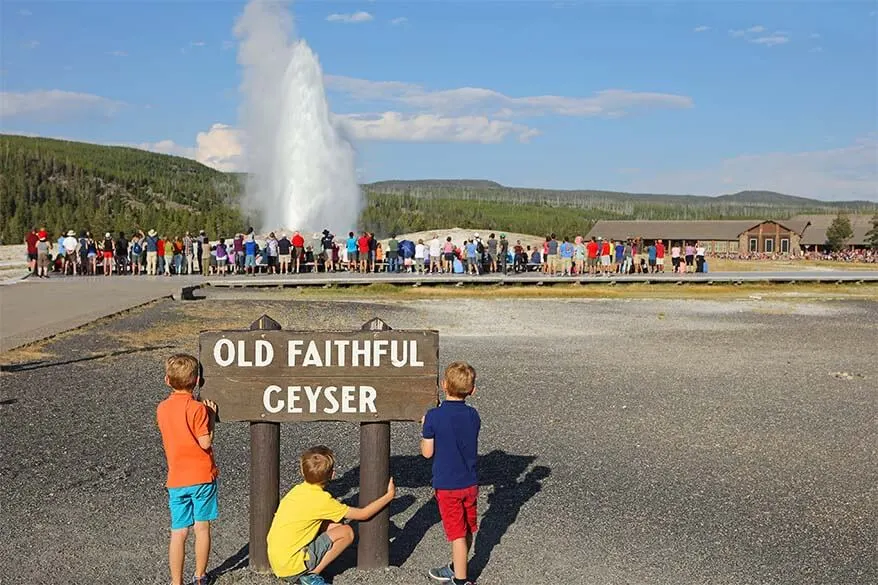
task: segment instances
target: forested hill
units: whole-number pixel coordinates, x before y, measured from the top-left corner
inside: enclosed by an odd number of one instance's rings
[[[0,135],[0,238],[7,243],[20,243],[28,227],[45,226],[54,234],[71,229],[90,229],[95,233],[153,227],[170,235],[205,228],[213,235],[233,233],[250,223],[237,208],[246,175],[219,172],[189,159],[128,148],[40,138]],[[585,233],[597,219],[783,219],[799,213],[878,212],[877,204],[859,201],[831,203],[765,191],[750,191],[716,197],[685,195],[637,194],[588,190],[569,191],[507,187],[489,180],[396,180],[362,185],[367,199],[359,226],[382,235],[450,226],[499,229],[524,233]]]
[[[398,180],[372,183],[364,187],[369,192],[432,199],[454,199],[511,202],[532,205],[548,204],[601,210],[638,219],[725,219],[763,217],[783,218],[802,213],[836,213],[840,210],[855,212],[868,212],[876,210],[878,204],[866,201],[828,202],[769,191],[745,191],[713,197],[709,196],[617,192],[598,190],[559,190],[507,187],[491,181],[471,180],[423,180],[405,181]]]
[[[212,232],[238,230],[243,223],[237,204],[240,189],[238,179],[186,158],[156,154],[132,148],[99,145],[42,138],[0,135],[0,237],[6,243],[19,243],[29,227],[45,226],[54,234],[71,229],[77,230],[112,231],[155,228],[175,234],[207,227]]]

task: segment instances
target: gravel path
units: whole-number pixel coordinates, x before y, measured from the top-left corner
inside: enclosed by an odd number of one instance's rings
[[[243,326],[264,311],[288,327],[354,328],[371,316],[380,316],[396,328],[439,328],[442,362],[466,358],[479,370],[479,390],[471,401],[483,415],[480,510],[482,527],[471,568],[482,584],[715,584],[864,585],[878,582],[875,558],[876,444],[876,361],[878,304],[845,302],[796,303],[683,301],[483,300],[367,303],[210,301],[209,312],[239,318]],[[167,512],[161,446],[154,420],[155,406],[164,396],[161,361],[172,350],[196,351],[196,336],[168,335],[155,350],[129,350],[121,335],[179,324],[187,306],[168,301],[59,338],[48,346],[53,360],[6,368],[0,379],[0,583],[166,583]],[[392,508],[391,570],[358,573],[353,555],[343,556],[336,584],[427,583],[424,571],[449,557],[429,487],[430,465],[417,456],[418,428],[412,424],[394,424],[391,468],[400,490]],[[239,567],[246,562],[248,426],[229,422],[217,429],[216,448],[221,475],[221,519],[215,523],[211,563],[221,584],[278,584]],[[357,427],[338,422],[282,426],[281,486],[298,482],[297,452],[322,442],[335,448],[341,469],[331,490],[349,500],[357,494]]]

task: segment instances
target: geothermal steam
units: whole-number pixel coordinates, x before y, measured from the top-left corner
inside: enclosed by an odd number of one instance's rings
[[[304,40],[295,39],[292,15],[283,3],[251,0],[236,23],[235,34],[240,41],[238,60],[243,69],[241,119],[244,131],[243,140],[248,163],[247,203],[261,211],[263,229],[287,228],[311,231],[329,228],[337,233],[355,227],[361,206],[362,198],[357,179],[354,149],[334,122],[326,100],[321,68],[316,56]]]

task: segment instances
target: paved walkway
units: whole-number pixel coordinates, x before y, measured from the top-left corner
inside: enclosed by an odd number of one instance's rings
[[[831,271],[770,272],[736,272],[677,275],[672,273],[605,277],[550,277],[537,273],[504,276],[496,275],[472,276],[465,275],[367,274],[330,273],[280,276],[178,277],[55,277],[45,280],[30,278],[0,285],[0,352],[78,327],[100,318],[161,298],[179,294],[186,287],[266,287],[346,285],[381,283],[406,285],[455,284],[459,283],[488,285],[505,284],[572,283],[591,284],[651,282],[715,282],[828,282],[849,281],[878,282],[878,271]]]
[[[0,352],[78,327],[100,318],[164,297],[180,293],[181,287],[205,280],[200,277],[82,277],[72,278],[56,277],[45,280],[31,278],[0,286]]]

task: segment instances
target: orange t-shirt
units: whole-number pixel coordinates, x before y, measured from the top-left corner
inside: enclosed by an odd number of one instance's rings
[[[207,406],[196,400],[188,393],[173,393],[157,406],[157,419],[163,442],[168,468],[168,474],[166,487],[171,488],[191,486],[211,482],[217,477],[218,471],[213,458],[212,448],[205,450],[198,444],[197,437],[209,434],[209,418]]]

